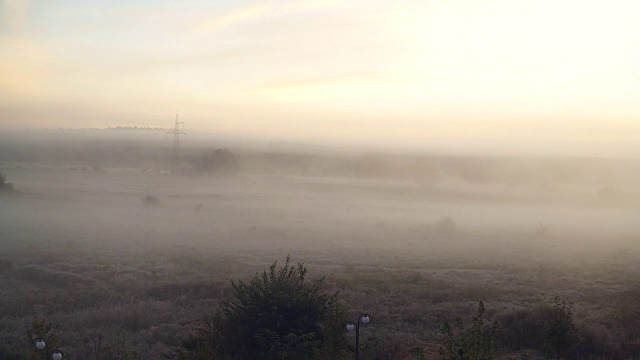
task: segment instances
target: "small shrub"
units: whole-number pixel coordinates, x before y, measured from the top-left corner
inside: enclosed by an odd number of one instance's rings
[[[455,232],[457,227],[455,220],[448,216],[444,216],[437,224],[437,228],[440,233],[447,234],[451,234]]]
[[[147,207],[149,207],[160,206],[160,202],[158,198],[152,195],[147,195],[143,200],[143,205]]]
[[[558,360],[564,357],[577,340],[578,331],[573,320],[572,303],[560,299],[557,295],[554,300],[553,311],[553,316],[547,325],[545,333],[546,342],[550,353],[554,359]]]
[[[478,306],[478,315],[472,318],[471,323],[465,326],[462,318],[457,318],[453,327],[446,322],[441,330],[443,337],[443,347],[440,348],[440,354],[444,360],[490,360],[494,359],[498,348],[496,337],[496,333],[498,329],[498,323],[494,322],[488,329],[485,329],[484,320],[485,309],[481,300]]]

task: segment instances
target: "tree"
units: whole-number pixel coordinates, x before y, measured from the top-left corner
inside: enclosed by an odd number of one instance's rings
[[[458,317],[453,327],[446,323],[443,326],[441,332],[443,336],[443,347],[440,348],[440,355],[446,360],[493,360],[497,350],[496,332],[498,328],[498,323],[494,321],[489,329],[485,329],[484,320],[484,315],[485,309],[482,301],[480,301],[478,307],[478,315],[472,318],[470,326],[465,326],[462,318]]]
[[[199,164],[199,170],[205,172],[209,173],[233,175],[237,173],[239,169],[239,163],[235,155],[228,149],[224,148],[225,149],[217,149],[209,155],[203,157]]]
[[[343,327],[346,321],[344,308],[337,302],[337,294],[329,295],[322,292],[320,287],[323,279],[310,282],[305,279],[307,271],[303,264],[291,265],[288,256],[283,266],[279,268],[277,262],[270,266],[268,271],[258,274],[248,283],[242,281],[232,282],[233,294],[231,298],[222,302],[217,312],[202,331],[195,336],[191,335],[182,345],[189,353],[183,352],[183,358],[196,359],[201,358],[203,352],[213,351],[220,359],[244,359],[269,360],[339,358],[346,352],[346,339]]]
[[[557,360],[563,358],[571,347],[576,342],[578,332],[573,320],[572,308],[572,304],[560,299],[560,297],[556,295],[554,302],[553,311],[553,315],[548,324],[545,333],[545,337],[548,349],[553,358]]]
[[[6,182],[6,176],[0,172],[0,192],[5,191],[7,191],[8,192],[13,190],[13,186],[12,183],[10,183]]]

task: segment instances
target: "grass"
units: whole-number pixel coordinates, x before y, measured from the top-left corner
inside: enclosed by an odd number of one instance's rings
[[[326,291],[339,292],[353,319],[361,312],[371,313],[373,320],[363,331],[363,341],[370,353],[394,353],[395,358],[412,358],[411,350],[422,347],[429,357],[436,352],[441,324],[461,316],[472,316],[480,299],[486,304],[488,318],[505,321],[519,313],[530,316],[558,295],[573,302],[576,319],[585,339],[592,333],[592,343],[605,346],[608,352],[640,343],[636,318],[640,311],[633,300],[640,286],[639,250],[633,239],[634,228],[613,229],[596,222],[570,224],[575,220],[595,219],[598,214],[622,223],[626,219],[610,209],[571,208],[565,212],[527,205],[503,207],[495,204],[455,199],[441,202],[417,198],[411,190],[393,191],[396,185],[349,182],[319,189],[322,179],[279,179],[248,176],[232,179],[193,178],[189,179],[134,173],[85,174],[74,172],[44,172],[28,169],[28,176],[16,170],[13,174],[42,197],[3,198],[0,229],[0,343],[11,349],[25,350],[24,327],[36,316],[43,316],[56,325],[66,353],[79,359],[93,356],[89,340],[102,334],[107,348],[123,343],[128,352],[144,358],[171,358],[182,339],[229,294],[229,279],[247,279],[288,254],[307,265],[311,277],[326,276]],[[139,202],[150,189],[163,196],[162,207],[144,208]],[[541,217],[549,229],[543,237],[536,234]],[[504,356],[521,350],[504,348]],[[198,212],[194,211],[195,204],[204,204]]]

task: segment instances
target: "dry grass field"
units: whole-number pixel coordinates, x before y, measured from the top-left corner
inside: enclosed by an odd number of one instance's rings
[[[98,169],[61,164],[5,162],[1,169],[18,192],[0,198],[0,343],[6,353],[29,353],[25,330],[35,317],[43,317],[56,326],[62,347],[72,359],[96,359],[97,339],[101,339],[102,359],[122,348],[125,358],[149,359],[175,358],[182,339],[230,293],[229,279],[246,279],[290,254],[293,261],[305,263],[312,278],[325,276],[325,290],[338,293],[353,318],[365,311],[374,319],[363,331],[365,359],[415,359],[419,347],[426,358],[437,358],[442,323],[473,314],[479,300],[485,302],[488,318],[501,322],[501,357],[519,358],[523,350],[533,357],[545,355],[538,342],[516,331],[524,319],[532,323],[557,295],[572,302],[580,335],[575,358],[640,358],[640,307],[637,300],[640,293],[640,212],[632,178],[622,182],[625,198],[608,199],[600,187],[590,183],[483,181],[441,176],[437,180],[398,176],[349,176],[289,171],[243,171],[233,176],[184,176],[150,168],[105,166]],[[146,196],[157,198],[157,205],[144,206]]]

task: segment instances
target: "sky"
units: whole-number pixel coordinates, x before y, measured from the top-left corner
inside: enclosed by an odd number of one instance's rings
[[[640,1],[542,0],[432,0],[367,1],[299,0],[295,1],[91,0],[0,0],[0,125],[4,128],[79,128],[117,126],[170,127],[177,112],[187,128],[251,138],[344,145],[424,147],[451,146],[472,149],[564,149],[640,156],[640,20]]]

